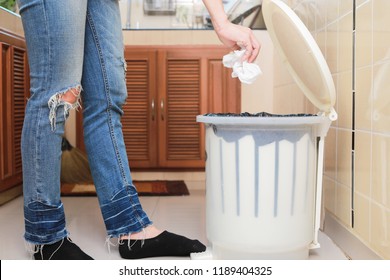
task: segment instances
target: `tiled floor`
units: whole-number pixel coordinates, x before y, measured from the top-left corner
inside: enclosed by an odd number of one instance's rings
[[[173,232],[185,235],[191,238],[195,238],[207,244],[205,229],[205,196],[204,191],[200,190],[189,191],[192,193],[188,196],[172,197],[141,197],[141,202],[145,210],[159,228],[166,229]],[[112,245],[108,251],[105,231],[98,204],[96,197],[64,197],[63,200],[67,217],[67,224],[73,240],[88,253],[96,259],[105,260],[111,260],[120,259],[117,247]],[[24,240],[22,236],[24,228],[23,219],[23,199],[20,197],[0,207],[0,259],[16,260],[31,259],[30,255],[26,252]],[[309,259],[330,260],[335,260],[346,259],[345,255],[341,251],[326,235],[320,232],[319,240],[322,247],[311,251]]]

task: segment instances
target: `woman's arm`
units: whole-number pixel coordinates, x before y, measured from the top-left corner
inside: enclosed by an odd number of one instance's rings
[[[233,49],[238,49],[245,48],[246,51],[243,57],[243,61],[253,62],[256,58],[260,50],[260,44],[255,37],[251,29],[240,25],[233,24],[229,21],[224,9],[223,5],[222,0],[203,0],[203,4],[204,3],[211,17],[214,29],[222,43],[227,46]]]

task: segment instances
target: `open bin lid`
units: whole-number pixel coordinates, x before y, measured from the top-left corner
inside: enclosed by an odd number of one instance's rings
[[[337,119],[337,114],[333,109],[336,99],[336,93],[334,83],[329,68],[321,51],[311,34],[299,17],[292,11],[290,7],[280,0],[264,0],[262,4],[262,10],[267,29],[274,44],[283,62],[284,62],[293,78],[305,95],[316,107],[327,115],[332,120]]]

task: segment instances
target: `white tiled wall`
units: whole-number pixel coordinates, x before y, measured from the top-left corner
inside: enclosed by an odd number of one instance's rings
[[[337,91],[337,102],[336,107],[339,117],[333,124],[326,138],[324,191],[325,207],[346,228],[363,243],[384,259],[390,259],[390,92],[390,0],[283,0],[292,7],[306,24],[318,43],[325,56],[333,76]],[[289,111],[304,110],[306,105],[302,101],[299,90],[292,86],[285,72],[275,66],[275,100],[285,100],[281,103],[275,101],[274,109],[278,111]],[[352,219],[352,210],[354,210],[354,219]]]

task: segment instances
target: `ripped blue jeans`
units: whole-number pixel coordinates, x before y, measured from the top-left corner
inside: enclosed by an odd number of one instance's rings
[[[22,136],[22,146],[25,237],[26,241],[35,244],[50,244],[68,236],[65,220],[64,209],[60,196],[61,145],[65,121],[71,109],[80,107],[79,99],[81,98],[83,113],[84,141],[108,237],[116,237],[138,231],[152,223],[141,207],[136,189],[132,182],[122,131],[120,119],[123,113],[122,108],[127,96],[125,77],[125,67],[123,43],[118,0],[18,0],[27,45],[30,74],[31,96],[27,103]],[[63,100],[63,95],[70,91],[77,99],[73,104]]]

